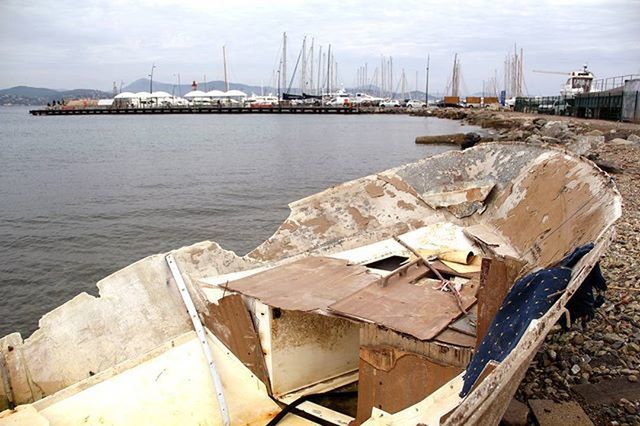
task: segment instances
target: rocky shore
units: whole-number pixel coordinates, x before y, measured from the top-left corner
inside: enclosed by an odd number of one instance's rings
[[[562,146],[592,160],[612,175],[624,200],[623,217],[616,223],[617,237],[601,261],[602,269],[609,286],[605,303],[598,311],[594,319],[584,324],[574,322],[568,332],[557,326],[539,350],[516,394],[521,414],[520,424],[527,424],[524,420],[530,407],[535,407],[535,400],[549,400],[557,402],[576,401],[595,425],[640,425],[640,306],[640,125],[636,124],[483,110],[453,109],[420,111],[419,115],[430,115],[442,118],[457,119],[486,128],[488,135],[483,140],[520,141]],[[530,412],[527,422],[534,425],[534,415]],[[556,405],[563,410],[577,404]]]

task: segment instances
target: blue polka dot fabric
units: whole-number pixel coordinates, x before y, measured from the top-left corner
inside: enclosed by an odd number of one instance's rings
[[[537,319],[544,315],[562,294],[571,279],[572,269],[579,259],[593,248],[593,244],[588,244],[578,248],[560,262],[556,267],[540,270],[523,277],[514,284],[496,315],[484,338],[467,368],[464,378],[464,386],[459,396],[463,397],[467,395],[488,362],[493,361],[501,362],[515,347],[533,319]]]

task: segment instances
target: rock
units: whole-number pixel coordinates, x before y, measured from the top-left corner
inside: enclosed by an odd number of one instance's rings
[[[508,406],[506,411],[502,419],[501,424],[507,426],[526,426],[528,423],[529,411],[529,407],[525,404],[515,399],[512,399]]]
[[[619,138],[615,138],[611,140],[610,139],[609,144],[612,145],[619,146],[628,145],[632,145],[635,143],[633,142],[625,139]]]
[[[638,382],[638,378],[637,375],[632,375],[634,374],[627,376],[628,381],[634,383]]]
[[[576,345],[582,345],[584,342],[584,338],[582,334],[576,334],[573,339],[573,343]]]
[[[584,134],[587,136],[602,136],[605,134],[599,130],[593,130],[586,133]]]
[[[560,144],[561,142],[561,140],[560,139],[548,136],[542,136],[541,138],[541,142],[549,144]]]
[[[544,126],[547,122],[547,120],[543,118],[537,118],[533,120],[533,124],[537,127],[540,128]]]
[[[572,374],[576,375],[577,374],[581,371],[581,367],[576,364],[574,364],[571,369]]]
[[[599,168],[606,172],[611,173],[617,174],[623,172],[623,169],[616,165],[612,163],[599,160],[595,159],[596,160],[592,160]]]
[[[461,145],[465,140],[465,133],[457,133],[455,134],[442,135],[424,136],[420,136],[416,137],[415,142],[417,144],[456,144]]]
[[[569,128],[565,122],[561,121],[548,121],[541,129],[541,135],[554,138],[559,138],[565,135],[569,132]]]
[[[534,144],[538,144],[542,142],[541,137],[537,135],[531,135],[524,141],[527,143]]]
[[[481,136],[477,133],[473,132],[469,132],[464,135],[464,138],[462,143],[461,144],[462,149],[466,149],[472,147],[477,143],[481,141]]]
[[[574,142],[570,143],[569,148],[576,152],[576,149],[572,149],[571,146],[579,147],[586,152],[590,152],[598,149],[604,144],[605,140],[604,136],[597,136],[579,135]],[[581,156],[585,154],[580,153]]]
[[[607,343],[611,344],[617,342],[623,342],[624,340],[622,337],[617,334],[613,333],[608,333],[603,336],[603,340]]]
[[[630,134],[627,138],[627,140],[636,143],[640,143],[640,136],[639,136],[635,134]]]

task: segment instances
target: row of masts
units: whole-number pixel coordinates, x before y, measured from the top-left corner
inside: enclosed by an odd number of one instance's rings
[[[524,96],[526,91],[523,68],[523,62],[524,53],[522,48],[518,51],[517,46],[514,46],[514,52],[506,55],[504,62],[504,66],[502,87],[500,87],[497,70],[494,70],[494,75],[488,79],[482,81],[482,96],[498,96],[500,91],[503,91],[505,98],[511,98]],[[460,56],[456,53],[454,57],[453,67],[451,77],[447,84],[444,93],[449,96],[460,97],[460,86],[463,81],[461,71]]]
[[[288,80],[287,47],[287,36],[286,31],[283,35],[281,56],[277,73],[278,93],[292,93],[294,81],[300,67],[297,84],[299,93],[318,95],[330,94],[339,89],[338,65],[330,43],[325,54],[322,45],[318,46],[317,61],[315,39],[312,37],[309,45],[307,35],[303,39],[302,46],[293,69],[293,75]],[[404,67],[401,71],[398,83],[394,86],[394,75],[393,57],[381,55],[380,65],[374,68],[373,74],[369,77],[369,64],[366,62],[356,70],[356,88],[383,97],[392,97],[399,95],[406,99],[408,82]],[[523,96],[525,91],[523,67],[523,48],[519,52],[516,45],[513,52],[506,55],[504,62],[504,76],[502,89],[507,98]],[[463,82],[459,55],[455,52],[451,78],[448,82],[443,94],[455,97],[460,97],[460,87]],[[492,77],[482,82],[482,95],[497,96],[500,90],[496,69]],[[229,91],[226,45],[222,45],[225,91]],[[427,76],[425,93],[428,93],[429,58],[427,61]],[[416,70],[415,92],[418,93],[418,74]]]
[[[297,74],[298,74],[297,89],[300,93],[319,95],[326,93],[331,93],[338,88],[339,84],[338,73],[338,64],[333,53],[331,44],[329,44],[326,52],[323,52],[323,45],[318,46],[317,61],[317,71],[316,68],[315,38],[311,38],[310,46],[308,43],[308,36],[304,37],[301,49],[293,69],[293,75],[288,80],[287,47],[287,34],[283,32],[282,52],[277,73],[278,93],[291,93],[294,89],[293,85]]]

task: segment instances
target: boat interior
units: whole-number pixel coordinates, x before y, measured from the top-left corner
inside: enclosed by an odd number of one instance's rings
[[[0,421],[22,416],[51,424],[148,422],[215,424],[322,424],[355,425],[498,423],[539,345],[564,311],[564,307],[608,245],[621,210],[621,199],[611,178],[587,160],[558,149],[532,145],[490,143],[459,152],[450,152],[346,183],[290,204],[291,214],[272,237],[242,258],[209,241],[142,260],[98,282],[100,297],[81,295],[42,318],[39,330],[26,340],[16,333],[0,339],[0,365],[6,406],[19,406],[0,415]],[[489,361],[468,394],[460,397],[466,369],[516,280],[531,273],[554,265],[574,248],[592,242],[595,247],[574,267],[569,285],[550,310],[529,325],[515,349],[499,362]],[[190,311],[184,292],[197,312]],[[166,266],[169,258],[177,267]]]

